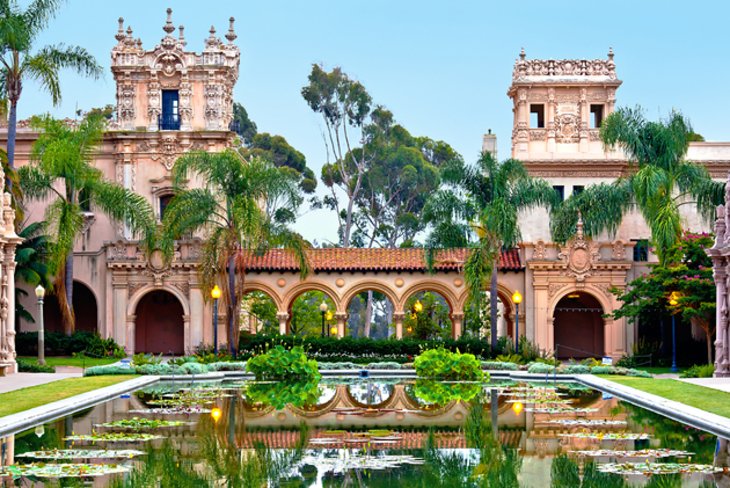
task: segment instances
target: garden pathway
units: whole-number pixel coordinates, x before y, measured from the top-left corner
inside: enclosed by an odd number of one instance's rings
[[[726,377],[721,378],[683,378],[679,380],[682,381],[726,392],[730,392],[730,378]]]
[[[5,393],[23,388],[45,384],[67,378],[83,376],[80,368],[75,368],[79,371],[69,372],[43,373],[18,373],[0,377],[0,393]]]

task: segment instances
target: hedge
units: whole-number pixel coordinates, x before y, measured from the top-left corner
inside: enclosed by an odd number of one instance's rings
[[[274,345],[279,344],[289,348],[295,345],[302,345],[310,357],[315,357],[319,360],[323,360],[330,355],[334,358],[349,356],[376,356],[392,359],[398,356],[402,359],[411,359],[425,350],[443,347],[451,351],[458,350],[463,353],[470,353],[483,359],[487,359],[495,356],[504,353],[503,346],[492,352],[489,343],[484,339],[466,337],[455,340],[420,340],[411,338],[397,339],[378,339],[345,337],[340,339],[324,337],[297,337],[289,335],[262,335],[242,334],[239,343],[239,353],[241,357],[246,358],[264,351]]]
[[[77,331],[70,336],[57,332],[45,332],[44,336],[45,344],[45,355],[50,356],[71,356],[78,353],[83,353],[90,357],[116,357],[120,358],[126,355],[123,349],[111,338],[104,339],[94,332]],[[38,332],[21,332],[16,335],[16,351],[19,356],[36,356],[38,352]]]

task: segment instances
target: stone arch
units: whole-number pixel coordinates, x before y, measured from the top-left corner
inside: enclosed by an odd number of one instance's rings
[[[393,290],[381,282],[373,281],[361,281],[349,289],[342,297],[341,303],[345,310],[345,328],[344,335],[351,335],[356,336],[355,333],[361,331],[352,328],[353,323],[357,318],[352,315],[352,302],[359,295],[371,291],[382,293],[390,304],[386,306],[386,321],[388,325],[393,324],[393,318],[397,310],[398,299]],[[370,338],[375,338],[377,333],[375,330],[371,330]],[[390,331],[386,328],[386,337],[390,336]],[[374,320],[377,316],[373,315]]]
[[[247,296],[251,293],[259,292],[265,295],[271,302],[275,310],[271,325],[278,330],[278,315],[281,310],[281,302],[280,298],[272,288],[264,284],[256,283],[246,283],[243,288],[242,292],[241,315],[242,319],[241,326],[243,329],[247,329],[249,333],[254,334],[259,333],[264,326],[260,318],[251,313],[250,310],[245,308],[247,304]]]
[[[176,295],[165,289],[153,289],[144,294],[137,302],[135,308],[134,333],[134,351],[147,353],[181,355],[185,353],[186,335],[186,322],[183,304]]]
[[[190,307],[188,297],[175,287],[164,285],[162,286],[148,285],[141,288],[135,293],[132,296],[128,302],[127,307],[127,316],[130,317],[134,316],[136,308],[140,300],[148,293],[152,291],[159,290],[168,292],[175,296],[182,305],[185,317],[190,315]]]
[[[610,340],[610,322],[603,318],[603,314],[611,310],[611,305],[605,299],[603,294],[589,287],[580,289],[570,289],[556,296],[550,306],[550,316],[553,328],[552,335],[552,347],[556,352],[556,357],[588,357],[602,356],[606,353]],[[561,303],[572,304],[565,300],[574,300],[574,311],[569,310],[562,312],[558,308]],[[585,308],[585,313],[580,309]]]
[[[449,305],[452,314],[463,311],[463,305],[454,293],[452,289],[442,283],[434,281],[421,281],[411,286],[402,293],[400,302],[397,305],[399,311],[403,311],[407,300],[411,296],[416,293],[426,291],[434,291],[442,295]]]
[[[346,311],[342,309],[342,302],[339,294],[334,289],[327,285],[319,282],[314,282],[304,281],[299,283],[286,293],[281,303],[282,303],[283,307],[281,311],[286,312],[290,309],[293,302],[298,296],[307,291],[319,291],[325,293],[334,301],[336,308],[335,312],[339,313],[343,313]]]
[[[273,288],[263,283],[259,282],[245,282],[243,288],[242,293],[248,293],[254,291],[260,291],[267,294],[273,301],[276,305],[278,311],[286,311],[285,301],[277,291]]]

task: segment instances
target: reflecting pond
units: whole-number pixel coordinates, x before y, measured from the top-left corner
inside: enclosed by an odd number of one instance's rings
[[[233,487],[505,487],[603,488],[636,486],[657,487],[730,487],[730,473],[726,473],[728,446],[727,441],[578,384],[497,382],[483,383],[445,383],[419,380],[370,378],[303,383],[232,381],[212,383],[159,383],[70,416],[3,438],[0,453],[4,484],[59,486],[172,487],[228,486]]]

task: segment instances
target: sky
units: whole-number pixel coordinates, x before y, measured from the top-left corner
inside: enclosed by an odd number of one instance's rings
[[[252,2],[248,0],[123,0],[69,0],[38,40],[38,45],[61,43],[83,46],[105,67],[106,75],[95,82],[65,72],[60,79],[64,98],[60,106],[53,108],[49,97],[28,82],[18,108],[20,117],[49,112],[58,117],[74,116],[75,111],[115,103],[115,86],[109,67],[118,18],[122,16],[146,49],[153,49],[164,35],[165,8],[172,7],[174,25],[184,24],[188,50],[201,51],[211,25],[223,36],[231,16],[236,18],[237,41],[242,53],[239,79],[233,98],[244,105],[260,131],[281,135],[306,156],[308,164],[317,175],[326,157],[320,116],[311,111],[300,94],[313,63],[322,63],[328,70],[336,66],[364,84],[376,104],[383,104],[410,133],[448,142],[469,162],[478,158],[483,134],[490,128],[498,136],[499,158],[509,157],[512,125],[511,100],[506,96],[515,60],[523,46],[528,58],[605,58],[610,46],[614,49],[617,74],[624,83],[617,93],[618,106],[642,105],[651,119],[661,117],[678,108],[707,140],[730,140],[730,28],[730,1],[622,0],[603,2],[580,0],[503,2],[455,0],[273,0]],[[296,227],[309,240],[336,240],[336,218],[325,210],[311,211],[304,209]]]

